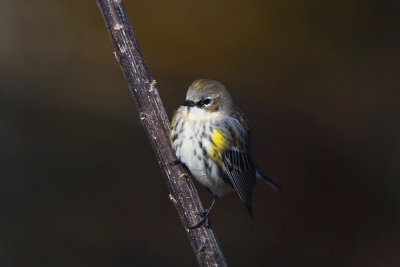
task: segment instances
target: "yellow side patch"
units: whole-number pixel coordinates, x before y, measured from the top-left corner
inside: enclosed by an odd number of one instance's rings
[[[218,130],[214,130],[214,131],[211,138],[212,138],[213,146],[212,154],[211,155],[214,159],[219,161],[222,162],[222,160],[220,156],[220,153],[225,150],[228,146],[227,142],[224,136],[223,135],[222,131]]]

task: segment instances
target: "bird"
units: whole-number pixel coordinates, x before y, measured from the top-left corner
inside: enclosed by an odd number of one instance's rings
[[[252,204],[252,195],[257,177],[263,180],[274,190],[280,192],[282,188],[270,178],[254,163],[251,152],[251,139],[249,123],[244,114],[234,103],[233,99],[224,85],[218,81],[207,79],[198,79],[189,86],[185,100],[175,112],[171,124],[170,140],[176,159],[171,165],[180,163],[185,166],[196,180],[213,194],[214,198],[210,207],[199,214],[202,218],[199,222],[189,228],[193,229],[199,227],[206,222],[214,206],[216,199],[232,191],[236,191],[241,201],[253,217]]]

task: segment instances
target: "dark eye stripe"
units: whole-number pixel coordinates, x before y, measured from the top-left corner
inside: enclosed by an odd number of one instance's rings
[[[204,107],[204,106],[209,104],[213,101],[209,98],[204,98],[206,99],[203,99],[197,102],[196,105],[200,108]]]
[[[211,99],[209,98],[207,98],[203,100],[203,104],[206,105],[211,103]]]

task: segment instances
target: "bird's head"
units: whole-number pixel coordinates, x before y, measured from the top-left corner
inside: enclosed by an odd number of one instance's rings
[[[217,81],[204,79],[200,79],[193,82],[188,89],[186,99],[181,105],[187,107],[188,113],[194,116],[204,116],[213,115],[215,116],[228,114],[232,112],[234,108],[233,100],[226,89],[224,85]]]

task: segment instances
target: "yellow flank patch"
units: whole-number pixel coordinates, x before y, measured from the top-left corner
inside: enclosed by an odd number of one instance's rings
[[[212,138],[213,146],[212,154],[211,155],[214,159],[219,161],[222,162],[222,160],[220,156],[220,153],[225,150],[228,146],[227,142],[221,130],[214,130],[214,131],[211,138]]]

